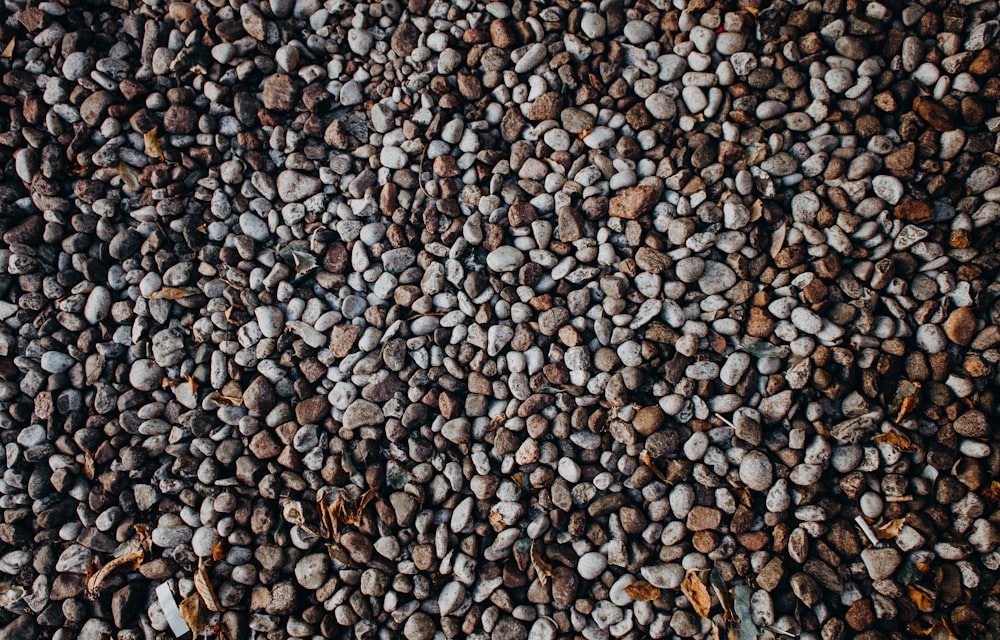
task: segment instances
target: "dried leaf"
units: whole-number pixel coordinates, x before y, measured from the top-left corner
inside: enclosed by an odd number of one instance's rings
[[[892,539],[898,536],[905,524],[905,518],[897,518],[884,523],[875,528],[875,534],[877,538],[881,540]]]
[[[681,590],[691,603],[692,607],[699,616],[708,619],[711,607],[711,597],[706,586],[698,576],[697,572],[693,571],[688,571],[681,585]]]
[[[151,130],[146,132],[143,137],[145,150],[147,156],[157,159],[164,159],[164,153],[161,142],[158,135],[158,130],[154,126]]]
[[[83,467],[84,473],[88,480],[93,480],[96,472],[95,465],[95,460],[93,455],[87,448],[82,448],[83,454]]]
[[[243,400],[242,395],[230,395],[226,393],[216,391],[211,393],[205,398],[219,406],[236,406],[241,404]]]
[[[926,613],[933,611],[935,607],[934,598],[924,590],[919,587],[912,585],[907,585],[907,590],[909,598],[912,600],[919,610]]]
[[[132,167],[126,163],[120,162],[118,166],[118,172],[120,177],[129,191],[133,193],[138,193],[141,187],[139,180],[138,172]]]
[[[750,215],[749,220],[752,222],[758,220],[762,217],[763,203],[761,199],[756,199],[750,208]]]
[[[279,257],[285,262],[294,268],[297,275],[305,274],[317,268],[317,264],[316,257],[307,251],[293,245],[289,245],[278,251]]]
[[[713,566],[710,575],[710,583],[718,599],[723,610],[723,614],[725,622],[735,622],[737,618],[735,612],[732,592],[728,587],[717,567]]]
[[[904,381],[898,388],[895,400],[898,402],[897,416],[895,420],[895,424],[900,424],[905,416],[913,412],[919,404],[920,398],[921,382],[914,382]]]
[[[213,546],[212,553],[212,560],[217,562],[223,558],[225,554],[224,551],[224,547],[221,540]]]
[[[197,591],[184,599],[179,606],[180,615],[191,630],[193,635],[196,636],[209,626],[209,618],[210,614],[201,599]]]
[[[499,511],[491,510],[488,517],[489,524],[493,527],[494,530],[498,532],[504,530],[508,526],[502,515]]]
[[[789,348],[785,346],[778,346],[762,340],[754,340],[737,348],[748,353],[757,358],[772,357],[777,357],[782,358],[788,355]]]
[[[1,58],[8,59],[12,58],[16,42],[14,38],[12,38],[0,54]]]
[[[506,422],[508,418],[505,413],[501,413],[491,419],[490,423],[487,428],[487,431],[493,431],[500,427]]]
[[[647,582],[639,580],[631,583],[625,586],[624,591],[632,598],[637,601],[650,601],[659,598],[661,594],[661,590]]]
[[[329,557],[333,560],[349,567],[354,567],[355,563],[351,559],[349,555],[340,547],[336,544],[326,544]]]
[[[983,498],[997,507],[1000,507],[1000,481],[995,480],[979,494],[983,497]]]
[[[145,555],[149,550],[148,529],[143,525],[135,525],[137,537],[130,540],[119,548],[115,558],[110,561],[98,570],[87,576],[86,585],[86,594],[92,599],[96,597],[103,588],[105,580],[113,573],[124,568],[138,569],[141,565]]]
[[[929,622],[921,621],[914,622],[907,625],[906,629],[917,636],[931,638],[931,640],[958,640],[958,637],[952,629],[946,620],[943,617],[934,619]]]
[[[194,585],[204,604],[210,611],[217,612],[222,612],[224,608],[219,601],[209,579],[203,560],[199,558],[199,565],[193,576]]]
[[[538,550],[536,541],[532,540],[530,551],[531,563],[535,570],[538,580],[544,587],[547,583],[549,578],[554,577],[554,572],[551,566],[542,556]]]
[[[194,295],[196,295],[201,292],[195,287],[162,287],[147,297],[151,300],[159,299],[175,300]]]
[[[920,448],[912,443],[908,437],[902,434],[893,432],[885,432],[876,435],[874,439],[877,442],[889,444],[903,452],[919,452]]]
[[[25,594],[25,591],[23,587],[17,585],[6,583],[0,584],[0,608],[9,608],[23,598]]]
[[[667,477],[653,462],[649,453],[645,450],[643,450],[640,456],[640,460],[661,480],[666,483],[668,481]]]
[[[780,251],[784,248],[785,241],[787,234],[787,229],[786,225],[782,225],[776,229],[772,235],[771,240],[771,244],[769,249],[769,253],[772,258],[776,257]]]

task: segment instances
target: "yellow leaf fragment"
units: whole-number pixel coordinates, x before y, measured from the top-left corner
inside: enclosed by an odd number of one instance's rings
[[[902,434],[893,432],[885,432],[876,435],[874,439],[877,442],[889,444],[903,452],[919,452],[920,448],[912,443],[908,437]]]
[[[926,613],[933,611],[935,607],[934,598],[924,590],[913,585],[907,585],[907,590],[909,598],[912,600],[919,610]]]
[[[699,577],[696,571],[688,571],[681,585],[681,590],[691,603],[693,608],[698,615],[703,618],[708,618],[711,608],[711,597],[706,586]]]
[[[544,587],[547,583],[549,578],[554,577],[554,572],[551,566],[542,556],[538,550],[536,542],[533,540],[530,551],[531,561],[539,581]]]
[[[207,571],[204,565],[203,559],[200,559],[198,568],[194,574],[193,579],[194,585],[204,604],[210,611],[217,612],[222,612],[224,608],[219,601],[212,585],[209,579]]]
[[[15,44],[15,40],[16,39],[12,38],[0,54],[0,58],[9,59],[13,57],[13,55]]]
[[[631,583],[625,586],[624,591],[632,598],[637,601],[647,601],[654,600],[660,597],[661,593],[660,589],[645,581],[640,580]]]

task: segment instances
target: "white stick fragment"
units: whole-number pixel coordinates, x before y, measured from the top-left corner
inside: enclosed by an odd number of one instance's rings
[[[171,630],[176,637],[180,637],[189,631],[189,627],[182,617],[172,594],[168,583],[164,582],[156,588],[159,604],[167,620]]]
[[[879,540],[871,528],[861,515],[855,517],[855,522],[871,543],[876,546],[879,544]]]

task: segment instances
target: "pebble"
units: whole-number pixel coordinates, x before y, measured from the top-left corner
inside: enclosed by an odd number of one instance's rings
[[[0,628],[0,638],[73,635],[96,639],[168,633],[167,600],[148,591],[162,582],[177,603],[189,594],[199,557],[226,611],[212,619],[227,636],[328,637],[350,627],[358,637],[542,639],[702,636],[713,628],[684,595],[684,579],[726,584],[733,597],[732,634],[835,638],[886,633],[911,621],[906,585],[934,585],[923,617],[967,635],[983,631],[1000,539],[989,515],[996,350],[992,229],[1000,217],[1000,170],[993,166],[997,20],[995,2],[902,7],[827,2],[717,10],[695,1],[636,3],[353,3],[271,0],[266,3],[115,3],[106,11],[49,2],[14,7],[0,77],[7,100],[0,152],[13,178],[0,187],[0,399],[4,583],[25,590]],[[139,537],[137,523],[150,523],[151,546],[140,567],[113,575],[85,607],[81,579]]]

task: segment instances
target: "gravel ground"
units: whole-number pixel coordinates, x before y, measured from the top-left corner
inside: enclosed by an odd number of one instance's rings
[[[1000,453],[996,449],[1000,206],[998,1],[706,0],[573,1],[385,0],[4,1],[0,36],[0,639],[163,640],[187,634],[236,640],[304,638],[529,640],[634,638],[995,639],[1000,633]]]

